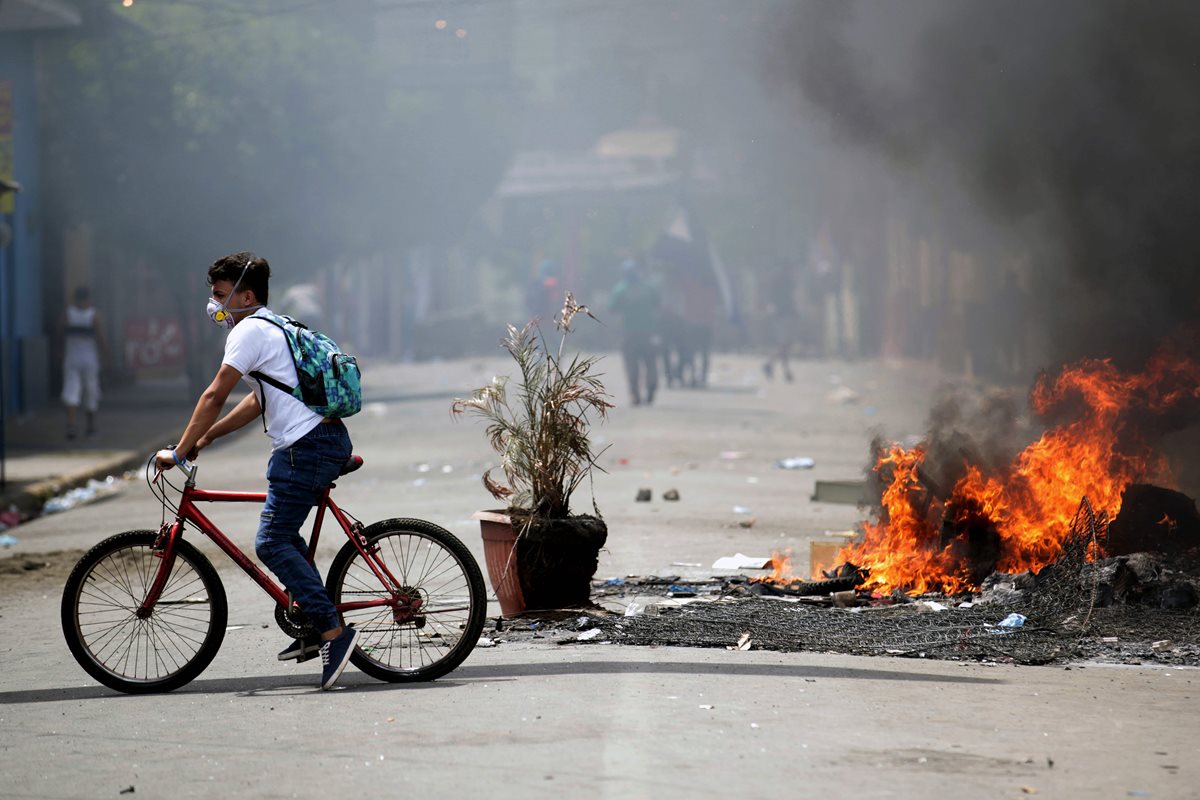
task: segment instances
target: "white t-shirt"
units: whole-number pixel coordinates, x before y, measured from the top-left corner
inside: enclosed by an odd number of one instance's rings
[[[256,319],[258,312],[237,323],[227,336],[223,362],[242,373],[242,378],[258,396],[265,411],[268,434],[272,440],[272,453],[290,446],[322,422],[322,418],[296,398],[265,382],[261,383],[248,373],[258,371],[289,386],[297,386],[298,380],[293,357],[284,332],[270,321]]]
[[[85,309],[70,305],[66,310],[66,329],[64,362],[72,367],[98,365],[99,361],[98,348],[95,332],[95,323],[96,309],[92,307]]]

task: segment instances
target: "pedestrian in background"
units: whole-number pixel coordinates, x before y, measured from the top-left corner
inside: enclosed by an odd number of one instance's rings
[[[796,301],[795,269],[791,264],[784,262],[776,265],[768,284],[768,296],[766,300],[767,319],[771,351],[761,367],[768,379],[773,378],[775,363],[780,365],[784,379],[790,383],[795,379],[790,365],[791,350],[798,336],[799,324],[799,313]]]
[[[622,354],[634,405],[652,404],[657,388],[658,327],[660,322],[660,300],[658,288],[636,259],[628,258],[622,264],[622,277],[613,290],[609,306],[622,319]]]
[[[62,398],[67,410],[66,440],[75,440],[78,434],[78,409],[83,404],[85,411],[85,436],[92,436],[96,430],[96,418],[100,397],[100,375],[102,359],[107,361],[107,347],[99,314],[91,301],[89,288],[80,286],[75,290],[73,303],[67,308],[60,322],[60,339],[63,344],[63,387]]]

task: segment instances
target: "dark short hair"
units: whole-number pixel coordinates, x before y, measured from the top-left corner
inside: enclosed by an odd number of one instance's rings
[[[221,280],[227,280],[231,283],[237,285],[238,291],[249,289],[253,290],[257,301],[264,305],[268,303],[270,268],[267,260],[251,252],[243,251],[224,256],[213,263],[208,270],[208,282],[210,286]]]
[[[90,291],[88,287],[84,286],[79,286],[74,291],[74,299],[76,303],[86,301],[90,299]]]

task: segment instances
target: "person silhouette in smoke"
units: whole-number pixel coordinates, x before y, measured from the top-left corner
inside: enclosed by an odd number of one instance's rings
[[[95,417],[99,407],[100,393],[100,374],[102,359],[107,361],[107,347],[99,314],[91,301],[89,288],[80,286],[75,290],[74,301],[66,310],[60,323],[60,331],[63,344],[63,385],[62,398],[67,410],[66,438],[73,441],[77,436],[78,409],[82,404],[85,409],[85,435],[92,436],[95,432]]]
[[[657,388],[658,378],[657,361],[660,300],[658,288],[644,271],[640,263],[635,258],[626,258],[622,264],[622,276],[613,290],[609,307],[620,316],[622,323],[622,354],[634,405],[652,404]]]

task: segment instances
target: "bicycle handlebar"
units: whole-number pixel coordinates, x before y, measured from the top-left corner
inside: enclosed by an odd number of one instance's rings
[[[193,461],[186,461],[182,464],[178,465],[179,468],[187,477],[185,485],[189,487],[194,487],[198,470],[198,465]]]
[[[186,459],[181,463],[175,464],[186,477],[185,485],[194,488],[198,471],[198,465],[193,461],[187,461]],[[151,457],[151,464],[155,459],[160,451],[156,451]],[[164,451],[168,449],[173,450],[173,447],[164,448]],[[162,474],[162,470],[157,470],[158,474]]]

